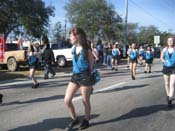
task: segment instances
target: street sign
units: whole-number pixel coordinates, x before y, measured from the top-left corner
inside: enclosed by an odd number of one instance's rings
[[[155,43],[157,48],[158,46],[158,45],[160,42],[160,36],[154,36],[154,45]]]

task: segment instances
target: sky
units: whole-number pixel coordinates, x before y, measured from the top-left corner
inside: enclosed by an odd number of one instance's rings
[[[128,0],[128,23],[138,23],[139,26],[146,26],[153,25],[157,27],[161,31],[169,31],[175,33],[175,0]],[[45,5],[49,5],[50,4],[55,6],[55,17],[50,17],[50,20],[51,24],[55,24],[58,20],[59,21],[62,23],[63,26],[65,23],[65,18],[66,12],[64,8],[64,6],[68,0],[42,0],[47,4]],[[116,13],[117,12],[124,20],[125,14],[125,1],[127,0],[106,0],[110,3],[114,5]]]

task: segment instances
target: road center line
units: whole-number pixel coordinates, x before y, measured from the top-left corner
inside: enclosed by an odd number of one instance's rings
[[[117,86],[119,86],[126,83],[127,82],[120,82],[122,83],[115,84],[105,88],[104,88],[93,92],[96,93],[97,93],[105,91],[115,89],[119,87]],[[81,97],[83,96],[79,96],[72,99],[74,100],[71,101],[76,101],[83,98]],[[120,86],[120,88],[121,88],[121,87]]]

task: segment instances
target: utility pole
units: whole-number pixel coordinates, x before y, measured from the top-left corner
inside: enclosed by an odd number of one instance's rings
[[[126,57],[126,50],[128,42],[128,32],[127,34],[128,30],[127,26],[128,12],[128,0],[125,0],[125,12],[124,25],[124,45],[123,52],[123,56]]]
[[[65,14],[65,41],[67,38],[66,39],[67,35],[66,37],[67,32],[67,14]],[[66,6],[66,0],[65,1],[64,5],[65,4]]]
[[[67,21],[65,17],[65,40],[67,36],[66,37],[67,29]]]

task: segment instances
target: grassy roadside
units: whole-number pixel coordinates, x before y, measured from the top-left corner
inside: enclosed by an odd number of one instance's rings
[[[0,81],[9,80],[19,78],[28,77],[29,75],[29,70],[25,70],[19,71],[11,72],[7,70],[0,70]],[[42,70],[38,70],[40,71],[36,71],[36,75],[43,75],[44,73],[44,71]]]

